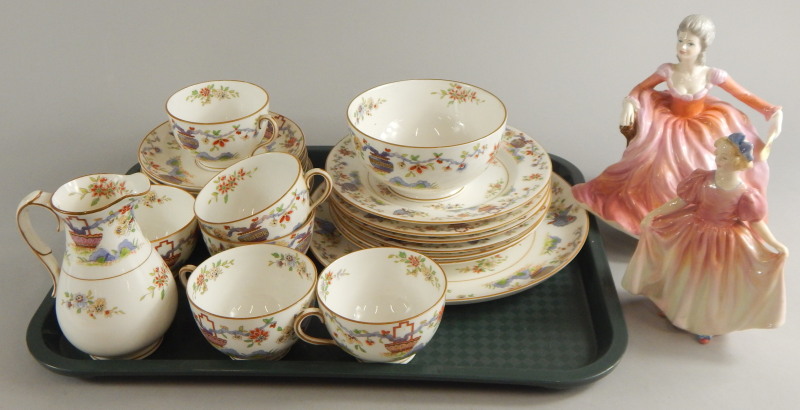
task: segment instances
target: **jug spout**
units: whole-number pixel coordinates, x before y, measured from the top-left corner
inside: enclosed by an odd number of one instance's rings
[[[147,193],[150,188],[150,181],[143,173],[136,173],[131,175],[107,174],[99,174],[89,175],[75,179],[63,185],[53,193],[51,203],[54,210],[60,214],[70,215],[92,213],[100,211],[128,198],[138,197]]]
[[[17,209],[18,226],[23,237],[37,256],[45,265],[52,276],[55,289],[61,269],[66,271],[72,276],[87,279],[99,279],[131,270],[148,258],[152,246],[141,232],[134,218],[133,210],[141,197],[149,192],[151,182],[143,173],[131,175],[103,174],[87,175],[65,183],[52,194],[41,191],[35,191],[24,198]],[[66,254],[60,266],[52,255],[51,248],[44,243],[33,229],[26,208],[32,205],[41,206],[53,212],[66,229]]]

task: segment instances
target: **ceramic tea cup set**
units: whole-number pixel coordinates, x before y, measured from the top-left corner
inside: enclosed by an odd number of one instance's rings
[[[66,338],[79,349],[99,359],[139,359],[155,351],[175,315],[178,293],[170,267],[179,272],[198,331],[218,350],[234,359],[281,359],[298,338],[313,344],[335,344],[362,362],[408,363],[431,339],[442,320],[444,304],[470,303],[502,298],[528,288],[555,274],[577,254],[588,232],[588,217],[569,195],[566,183],[553,173],[548,154],[528,135],[508,126],[505,105],[491,93],[469,84],[443,80],[408,80],[379,86],[357,96],[346,110],[351,132],[332,149],[324,170],[311,168],[301,130],[288,118],[269,111],[269,94],[254,84],[234,81],[205,82],[181,89],[167,100],[168,121],[151,130],[141,143],[138,157],[142,172],[132,175],[96,174],[72,180],[51,194],[36,190],[21,201],[16,217],[24,238],[53,276],[57,318]],[[33,229],[26,210],[32,204],[50,209],[68,229],[66,254],[60,266]],[[211,256],[199,264],[182,266],[194,246],[199,229]],[[326,326],[333,339],[314,338],[303,329],[313,315]],[[320,274],[305,253],[309,247],[325,269]],[[309,190],[315,177],[321,182],[312,195]]]
[[[269,95],[259,86],[239,81],[214,81],[186,87],[169,97],[166,106],[170,119],[149,134],[142,143],[139,157],[143,172],[131,175],[95,174],[77,178],[61,186],[53,193],[34,191],[20,202],[17,212],[18,225],[24,239],[52,275],[58,323],[65,336],[75,347],[97,359],[141,359],[157,349],[176,312],[178,293],[171,269],[177,270],[193,252],[197,238],[198,212],[206,218],[200,221],[231,225],[241,221],[234,210],[220,208],[209,203],[200,208],[194,196],[203,190],[191,184],[202,182],[209,196],[231,206],[250,206],[254,209],[266,209],[273,205],[282,208],[285,225],[258,239],[281,243],[280,239],[310,234],[314,205],[308,206],[307,184],[314,175],[328,176],[321,170],[304,171],[310,166],[302,134],[293,122],[268,110]],[[34,230],[27,210],[33,205],[50,210],[59,220],[59,229],[67,227],[66,249],[62,263],[58,263],[50,248]],[[270,189],[236,180],[242,176],[228,169],[243,160],[255,165],[245,173],[255,175],[257,167],[272,175]],[[220,212],[210,219],[204,212],[210,209]],[[219,198],[212,192],[223,185],[227,188],[215,192],[225,194]],[[264,176],[253,179],[264,185]],[[151,185],[151,179],[164,185]],[[307,247],[307,240],[296,243]]]
[[[198,218],[202,235],[210,252],[214,254],[234,247],[256,242],[281,245],[305,252],[309,248],[314,216],[314,209],[327,198],[331,191],[331,181],[327,172],[320,169],[304,171],[298,158],[286,153],[265,153],[256,155],[241,161],[221,172],[198,193],[195,203],[195,213]],[[309,198],[311,182],[316,175],[324,180],[320,186],[321,192],[313,201]]]
[[[323,271],[318,277],[314,263],[302,252],[276,245],[255,244],[227,250],[211,257],[195,267],[190,265],[181,269],[179,275],[186,288],[192,314],[202,334],[213,347],[234,359],[256,359],[277,360],[286,355],[299,336],[311,344],[336,344],[361,362],[392,363],[406,363],[429,342],[438,327],[442,317],[446,279],[441,268],[421,255],[401,249],[383,248],[366,250],[345,256]],[[316,315],[324,322],[333,339],[322,339],[307,335],[303,329],[303,318]]]
[[[269,110],[269,94],[262,88],[246,81],[209,81],[192,85],[179,90],[169,97],[165,106],[169,120],[158,125],[143,138],[138,151],[138,160],[142,172],[158,183],[173,186],[196,194],[221,171],[234,163],[260,153],[281,152],[290,154],[299,159],[304,170],[313,168],[308,156],[304,134],[297,124],[287,117]]]
[[[443,268],[448,278],[447,304],[480,302],[507,296],[535,285],[556,273],[578,253],[588,232],[588,217],[575,203],[564,180],[553,173],[549,157],[543,148],[525,133],[508,126],[505,104],[493,94],[473,85],[447,80],[407,80],[381,85],[359,95],[348,105],[347,118],[351,132],[334,147],[327,159],[326,168],[333,179],[333,196],[318,211],[311,251],[325,265],[353,251],[376,247],[400,247],[424,254]]]

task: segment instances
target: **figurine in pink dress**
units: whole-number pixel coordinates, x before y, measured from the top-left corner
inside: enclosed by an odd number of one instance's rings
[[[620,124],[622,129],[635,127],[635,132],[623,154],[621,160],[605,169],[602,174],[587,183],[573,186],[573,195],[584,207],[610,224],[637,237],[642,218],[654,209],[675,196],[677,184],[696,169],[709,169],[713,167],[714,140],[720,135],[742,133],[755,144],[755,165],[742,175],[748,185],[765,194],[769,173],[766,160],[772,142],[780,134],[782,119],[781,107],[769,104],[748,92],[733,80],[724,70],[705,66],[705,52],[714,37],[714,25],[707,17],[692,14],[684,19],[678,29],[677,55],[678,63],[661,65],[651,76],[635,87],[625,99]],[[765,146],[745,114],[729,104],[709,95],[709,89],[718,86],[763,115],[769,122],[768,138]],[[664,82],[667,90],[658,91],[653,88]]]
[[[759,191],[749,186],[741,176],[752,163],[753,149],[742,133],[716,140],[716,171],[697,170],[678,185],[678,197],[653,211],[644,218],[640,240],[622,281],[622,286],[632,293],[647,296],[675,326],[697,335],[698,341],[705,344],[715,335],[753,328],[774,328],[784,323],[785,295],[783,271],[788,249],[775,239],[763,219],[767,211],[765,199]]]

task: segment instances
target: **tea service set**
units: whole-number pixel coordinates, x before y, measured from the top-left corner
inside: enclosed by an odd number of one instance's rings
[[[502,100],[477,86],[450,80],[406,80],[375,87],[355,97],[346,110],[350,132],[332,150],[323,169],[312,168],[301,129],[292,120],[269,110],[269,94],[258,85],[242,81],[209,81],[182,88],[166,100],[167,120],[145,135],[137,153],[140,171],[129,175],[95,174],[73,179],[51,193],[37,190],[22,199],[16,218],[22,236],[52,276],[57,320],[68,342],[95,359],[142,359],[157,350],[176,313],[179,299],[185,297],[201,336],[230,359],[281,359],[299,338],[310,344],[336,345],[362,362],[408,363],[432,339],[443,317],[445,304],[474,303],[512,295],[547,279],[576,256],[588,232],[588,215],[571,200],[566,182],[552,172],[551,161],[541,145],[522,132],[507,126],[507,112]],[[51,210],[66,231],[66,250],[60,264],[34,229],[27,210],[33,205]],[[305,333],[308,321],[317,319],[329,330],[330,340]],[[210,256],[196,265],[187,263],[201,237]]]

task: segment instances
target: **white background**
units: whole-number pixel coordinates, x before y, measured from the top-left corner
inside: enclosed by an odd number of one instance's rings
[[[155,1],[6,1],[0,8],[1,122],[4,132],[0,167],[3,183],[0,226],[2,241],[0,364],[0,407],[83,406],[233,408],[243,407],[430,408],[517,408],[547,405],[569,408],[701,408],[788,408],[800,398],[797,373],[800,368],[800,294],[797,275],[800,223],[794,210],[798,203],[797,167],[800,108],[797,70],[800,65],[800,6],[794,1],[476,1]],[[410,78],[446,78],[477,84],[503,98],[509,110],[509,124],[532,135],[550,152],[574,162],[589,179],[619,158],[625,143],[617,128],[622,98],[661,63],[674,61],[675,30],[682,17],[696,12],[711,16],[718,28],[716,41],[708,52],[708,64],[727,70],[734,79],[757,95],[785,109],[784,129],[770,159],[770,227],[795,253],[787,264],[788,320],[780,329],[745,331],[721,337],[704,347],[655,316],[648,304],[619,290],[630,335],[628,349],[618,367],[605,378],[585,387],[560,392],[532,391],[489,386],[344,382],[323,383],[211,379],[197,381],[133,379],[99,383],[57,375],[40,366],[27,351],[24,334],[29,321],[51,284],[48,274],[20,238],[12,216],[18,201],[34,188],[51,191],[76,176],[98,172],[123,173],[136,162],[136,149],[146,133],[167,118],[163,106],[168,95],[188,84],[211,79],[239,79],[261,84],[272,94],[272,109],[298,122],[310,145],[332,145],[347,133],[344,108],[359,92],[383,83]],[[602,231],[617,284],[636,242],[608,229]],[[756,113],[738,103],[764,135],[767,123]],[[48,214],[40,213],[40,231],[51,232],[55,223]],[[51,233],[51,243],[63,242],[62,233]],[[712,94],[731,100],[721,89]]]

